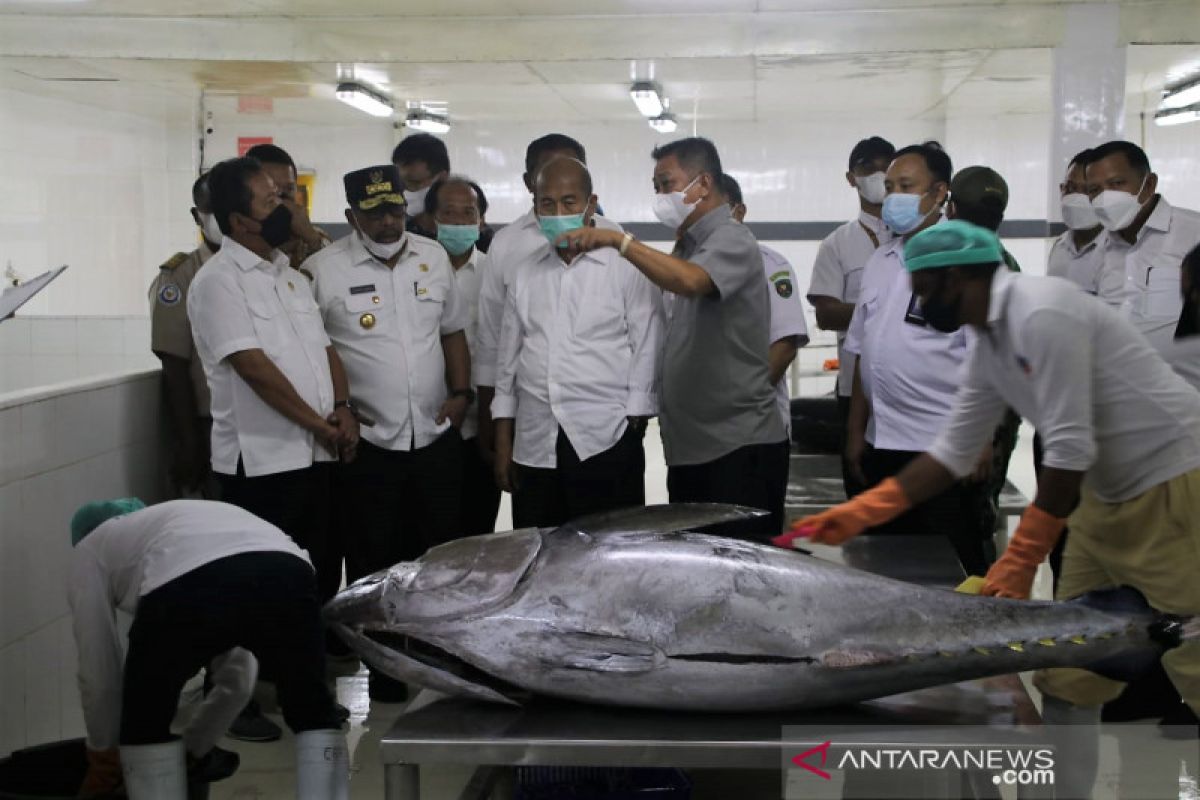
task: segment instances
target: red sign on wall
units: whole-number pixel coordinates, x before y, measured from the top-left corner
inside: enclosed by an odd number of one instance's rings
[[[250,148],[260,144],[273,144],[273,137],[269,136],[239,136],[237,140],[237,149],[239,157],[245,156],[247,152]]]

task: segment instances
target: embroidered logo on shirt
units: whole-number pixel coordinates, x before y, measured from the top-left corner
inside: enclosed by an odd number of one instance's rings
[[[350,287],[349,291],[351,295],[365,294],[375,292],[376,288],[375,284],[367,284],[363,285]]]
[[[181,298],[181,292],[179,288],[176,284],[167,284],[161,288],[158,294],[158,299],[161,304],[170,306],[178,303]]]
[[[426,263],[421,263],[418,268],[420,272],[427,272],[429,271],[429,267]]]
[[[1031,376],[1033,371],[1030,362],[1024,357],[1019,354],[1015,356],[1018,365],[1026,376]]]
[[[772,275],[770,279],[778,295],[785,299],[790,298],[793,294],[794,288],[788,271],[781,271]]]

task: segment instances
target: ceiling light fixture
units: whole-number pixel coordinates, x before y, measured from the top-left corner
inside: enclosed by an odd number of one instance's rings
[[[659,133],[667,134],[676,132],[677,126],[677,121],[675,115],[665,110],[662,114],[648,120],[650,127]]]
[[[1200,79],[1195,79],[1187,83],[1182,84],[1170,89],[1165,90],[1160,105],[1160,109],[1165,110],[1185,108],[1200,103]]]
[[[1171,110],[1158,111],[1154,116],[1154,121],[1157,126],[1169,126],[1190,123],[1200,121],[1200,103],[1190,107]]]
[[[657,82],[648,81],[636,81],[630,89],[630,96],[641,114],[648,118],[655,118],[661,116],[665,108],[661,87]]]
[[[337,85],[335,95],[337,99],[361,111],[377,117],[383,117],[392,116],[394,109],[392,103],[388,98],[355,82],[344,82]]]
[[[405,120],[405,126],[425,133],[444,134],[450,130],[450,124],[444,116],[435,115],[423,110],[415,110],[409,112]]]

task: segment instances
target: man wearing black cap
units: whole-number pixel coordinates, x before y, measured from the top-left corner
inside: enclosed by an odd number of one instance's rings
[[[343,178],[349,207],[345,215],[354,231],[318,253],[304,265],[314,274],[314,290],[330,339],[341,356],[354,389],[354,412],[374,425],[364,427],[356,461],[343,469],[340,505],[348,537],[346,567],[350,582],[403,560],[414,560],[430,547],[461,535],[461,425],[474,398],[465,333],[468,311],[458,292],[454,271],[443,248],[435,241],[406,232],[404,186],[396,166],[382,165],[350,172]],[[374,672],[369,687],[373,700],[403,700],[403,687]]]
[[[882,245],[891,242],[892,235],[881,219],[881,210],[885,192],[885,173],[895,153],[893,145],[880,137],[875,136],[858,142],[851,151],[846,181],[856,192],[860,210],[857,218],[843,224],[822,241],[814,265],[807,298],[814,307],[818,326],[824,330],[838,331],[839,371],[837,389],[838,404],[844,430],[848,414],[856,356],[844,349],[845,336],[859,295],[862,273],[868,259]],[[847,496],[853,496],[864,487],[844,465],[843,478]]]

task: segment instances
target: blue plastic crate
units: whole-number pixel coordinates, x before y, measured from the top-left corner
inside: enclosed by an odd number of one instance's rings
[[[690,800],[692,786],[686,775],[678,769],[658,768],[529,767],[517,767],[516,772],[516,788],[514,800]]]

